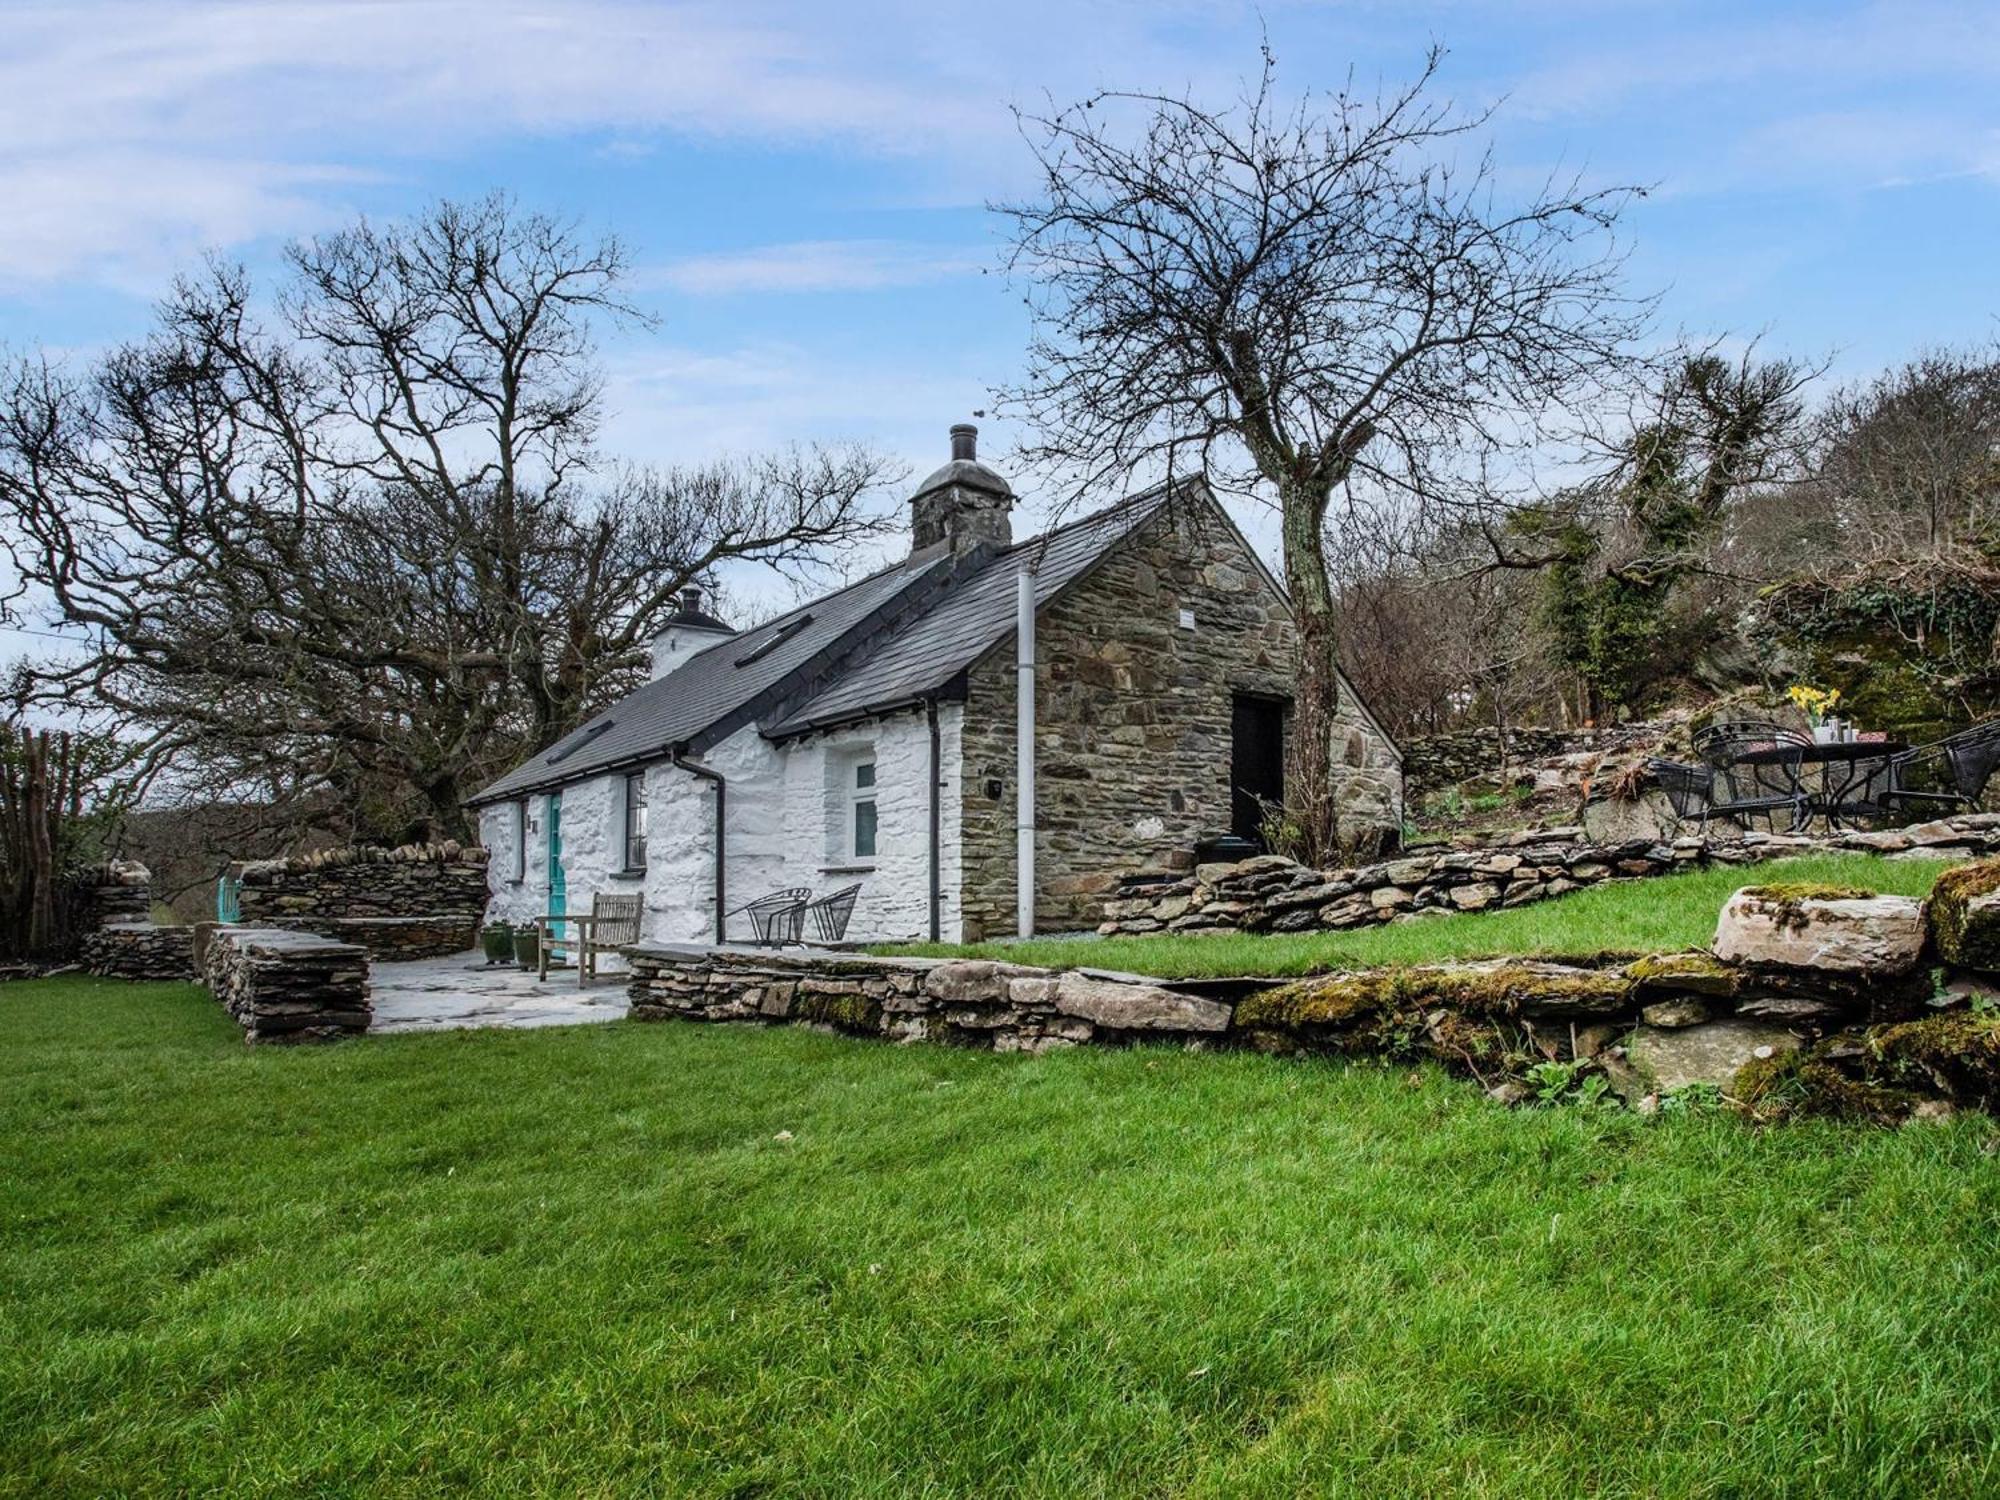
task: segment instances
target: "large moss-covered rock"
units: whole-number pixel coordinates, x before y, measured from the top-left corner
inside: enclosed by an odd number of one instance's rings
[[[1871,1034],[1866,1052],[1876,1071],[1896,1081],[1934,1088],[1958,1099],[1991,1108],[2000,1103],[2000,1017],[1981,1012],[1957,1011],[1879,1029]]]
[[[1858,1123],[1894,1124],[1908,1118],[1919,1100],[1915,1094],[1850,1073],[1836,1059],[1844,1044],[1824,1043],[1812,1048],[1781,1051],[1750,1061],[1740,1070],[1726,1092],[1755,1118],[1766,1122],[1810,1117],[1827,1118]]]
[[[1888,979],[1908,976],[1918,967],[1927,939],[1921,904],[1912,898],[1877,894],[1854,888],[1806,885],[1749,886],[1737,892],[1724,907],[1718,923],[1714,954],[1726,963]]]
[[[1949,870],[1939,876],[1927,904],[1930,932],[1940,957],[1949,965],[1985,973],[2000,973],[2000,860],[1988,860]]]

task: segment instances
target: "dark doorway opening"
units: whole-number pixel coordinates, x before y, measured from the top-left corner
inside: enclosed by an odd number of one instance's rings
[[[1263,846],[1260,828],[1266,803],[1282,803],[1284,795],[1284,731],[1285,703],[1278,699],[1236,694],[1232,702],[1231,787],[1231,834]]]

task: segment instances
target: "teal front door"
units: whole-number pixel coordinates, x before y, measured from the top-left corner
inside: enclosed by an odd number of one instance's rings
[[[566,879],[562,858],[561,812],[562,800],[560,792],[548,795],[546,805],[548,902],[547,911],[550,916],[562,916],[566,911]],[[552,924],[551,936],[559,940],[564,936],[562,924]]]

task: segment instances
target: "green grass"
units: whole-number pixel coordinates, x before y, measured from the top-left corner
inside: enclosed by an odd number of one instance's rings
[[[1707,945],[1713,938],[1717,914],[1730,895],[1741,886],[1779,881],[1837,884],[1922,897],[1946,865],[1933,861],[1890,861],[1867,855],[1828,855],[1788,860],[1747,869],[1722,867],[1686,874],[1598,885],[1563,897],[1515,908],[1403,922],[1353,931],[1263,935],[1163,935],[1000,942],[966,946],[900,945],[872,951],[927,956],[978,956],[1052,967],[1087,966],[1170,978],[1256,974],[1292,974],[1498,955],[1578,956],[1609,952],[1644,953]]]
[[[1819,1124],[1755,1131],[1730,1120],[1504,1110],[1433,1072],[1146,1049],[1018,1057],[858,1042],[810,1032],[669,1024],[382,1038],[318,1049],[250,1050],[200,991],[65,979],[0,989],[0,1492],[22,1495],[238,1494],[1490,1496],[1993,1495],[2000,1478],[2000,1177],[1993,1122],[1976,1116],[1895,1133]]]

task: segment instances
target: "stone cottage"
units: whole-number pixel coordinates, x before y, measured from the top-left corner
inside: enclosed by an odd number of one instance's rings
[[[861,886],[849,938],[975,940],[1016,931],[1030,906],[1037,931],[1093,926],[1104,892],[1130,871],[1188,866],[1202,845],[1229,834],[1256,841],[1260,799],[1281,797],[1294,632],[1285,594],[1205,486],[1196,481],[1144,493],[1024,542],[1012,541],[1010,485],[975,455],[975,428],[952,428],[952,457],[913,494],[910,555],[863,580],[742,633],[705,612],[692,592],[655,643],[651,681],[476,795],[495,919],[523,919],[551,910],[585,911],[597,891],[643,892],[647,941],[714,941],[725,911],[778,888]],[[1343,682],[1339,798],[1350,829],[1401,823],[1400,751]],[[726,926],[731,941],[749,936],[741,917]]]

